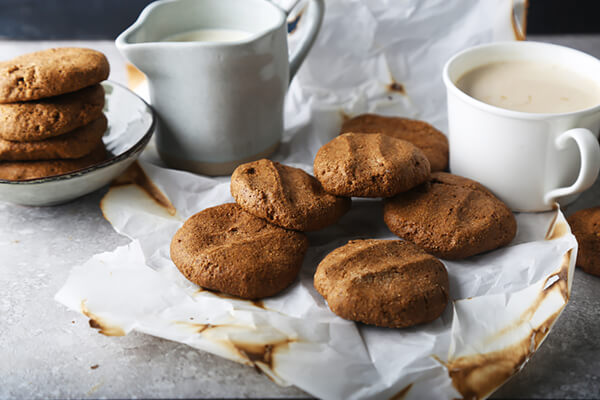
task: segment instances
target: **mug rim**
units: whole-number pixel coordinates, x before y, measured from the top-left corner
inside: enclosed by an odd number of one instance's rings
[[[193,0],[158,0],[147,5],[141,12],[135,22],[118,35],[114,42],[119,47],[134,45],[137,46],[149,46],[188,47],[232,47],[244,45],[250,43],[267,36],[279,29],[286,23],[286,13],[279,7],[271,1],[259,0],[242,0],[245,1],[253,1],[261,6],[270,8],[279,14],[278,20],[275,24],[250,35],[242,39],[223,42],[203,41],[174,41],[168,42],[164,41],[142,41],[138,42],[129,40],[129,37],[139,29],[150,15],[158,8],[167,7],[172,4],[188,1],[198,2]],[[234,2],[240,1],[238,0],[227,0]],[[220,2],[225,0],[217,0]]]
[[[443,70],[443,80],[449,95],[451,93],[463,101],[484,111],[505,117],[532,120],[539,120],[572,116],[592,113],[600,111],[600,102],[594,106],[578,110],[559,113],[537,113],[513,110],[507,109],[489,104],[479,100],[469,95],[457,87],[455,83],[449,76],[449,70],[454,62],[471,53],[484,49],[509,46],[518,47],[530,46],[531,47],[542,47],[565,50],[589,59],[600,65],[599,59],[585,52],[565,46],[550,43],[531,41],[500,41],[491,43],[482,44],[470,47],[455,54],[445,63]],[[600,86],[600,81],[595,82]]]

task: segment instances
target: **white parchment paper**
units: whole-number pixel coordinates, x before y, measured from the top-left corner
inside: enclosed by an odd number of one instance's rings
[[[74,269],[55,299],[67,306],[88,316],[93,327],[108,335],[122,335],[134,330],[186,344],[260,369],[279,384],[293,384],[318,397],[328,399],[485,397],[518,370],[538,348],[568,300],[577,246],[561,212],[517,215],[518,235],[510,246],[458,262],[444,261],[449,272],[452,303],[439,319],[429,324],[407,329],[383,329],[352,323],[333,315],[311,282],[318,262],[329,252],[355,238],[395,238],[383,224],[381,201],[356,199],[350,212],[334,226],[309,234],[310,244],[298,281],[280,295],[258,302],[242,301],[200,289],[183,278],[169,258],[170,239],[186,218],[205,208],[231,201],[228,178],[209,178],[139,162],[147,180],[112,186],[100,205],[105,216],[118,232],[131,238],[133,242],[110,253],[99,254]],[[473,1],[411,0],[400,2],[380,0],[362,1],[328,0],[325,22],[317,43],[291,86],[286,105],[286,128],[282,145],[272,159],[312,171],[312,160],[318,148],[337,134],[343,118],[367,111],[425,119],[444,131],[446,127],[445,96],[440,74],[445,59],[467,46],[498,39],[513,39],[511,2],[500,0]],[[302,18],[290,39],[292,47],[302,33]],[[167,197],[173,209],[158,201],[153,186]]]

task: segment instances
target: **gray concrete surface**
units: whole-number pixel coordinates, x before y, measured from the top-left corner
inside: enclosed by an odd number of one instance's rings
[[[86,318],[70,311],[53,300],[53,296],[64,282],[71,268],[84,262],[95,253],[111,250],[129,241],[114,232],[102,216],[98,204],[103,194],[103,190],[68,204],[50,208],[33,208],[0,203],[0,398],[195,398],[289,398],[308,397],[304,392],[292,387],[282,389],[252,369],[182,345],[149,336],[134,333],[122,338],[104,337],[88,327]],[[600,278],[576,271],[571,300],[549,337],[528,364],[492,397],[501,398],[600,398]],[[600,36],[581,37],[541,37],[535,38],[570,45],[600,57]],[[569,214],[579,209],[600,205],[600,182],[565,211]],[[0,41],[0,53],[4,59],[3,46]]]

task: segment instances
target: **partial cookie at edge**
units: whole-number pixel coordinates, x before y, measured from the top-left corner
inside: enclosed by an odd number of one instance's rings
[[[572,232],[575,236],[579,245],[576,263],[577,266],[586,272],[600,277],[600,207],[594,207],[592,208],[584,209],[576,212],[568,217],[567,220],[571,228]]]

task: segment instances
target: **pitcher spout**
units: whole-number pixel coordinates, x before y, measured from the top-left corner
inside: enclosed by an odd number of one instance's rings
[[[163,28],[161,30],[161,25],[157,13],[164,4],[170,2],[170,0],[154,2],[145,8],[134,23],[117,37],[115,41],[116,47],[126,59],[147,75],[152,75],[157,64],[151,60],[156,60],[156,55],[160,48],[157,43],[164,37]]]

